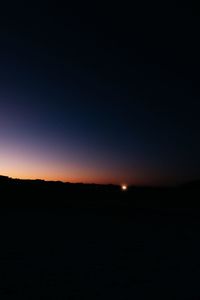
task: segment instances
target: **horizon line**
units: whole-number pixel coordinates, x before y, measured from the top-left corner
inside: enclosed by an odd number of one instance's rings
[[[108,182],[110,183],[104,183],[90,182],[76,181],[74,182],[70,181],[66,181],[58,179],[56,180],[41,178],[27,178],[14,177],[7,175],[1,175],[0,173],[0,178],[3,177],[7,178],[11,180],[22,180],[35,181],[54,182],[58,182],[66,184],[76,184],[95,185],[111,185],[120,187],[124,185],[125,185],[128,187],[138,187],[157,188],[167,188],[174,187],[186,184],[188,183],[200,181],[199,179],[184,182],[184,180],[182,183],[166,184],[161,185],[161,184],[138,184],[127,184],[126,182],[118,183],[114,183]]]

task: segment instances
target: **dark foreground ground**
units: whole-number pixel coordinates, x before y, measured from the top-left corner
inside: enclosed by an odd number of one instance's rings
[[[194,185],[171,189],[139,189],[133,188],[126,192],[122,192],[117,186],[105,186],[65,185],[61,183],[54,183],[15,181],[0,179],[0,186],[0,292],[0,299],[127,299],[200,299],[200,211],[198,203],[200,194],[199,185]]]

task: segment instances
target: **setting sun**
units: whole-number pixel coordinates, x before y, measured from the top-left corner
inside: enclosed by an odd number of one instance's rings
[[[123,191],[127,190],[127,185],[122,185],[121,188]]]

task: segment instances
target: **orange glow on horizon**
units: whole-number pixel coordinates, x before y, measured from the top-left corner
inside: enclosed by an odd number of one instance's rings
[[[109,161],[98,159],[96,160],[92,158],[84,157],[75,157],[71,156],[71,152],[66,152],[63,156],[58,152],[52,152],[47,149],[42,149],[39,147],[29,146],[18,143],[6,142],[7,143],[2,143],[0,151],[0,175],[8,176],[12,178],[27,179],[39,179],[49,181],[58,181],[76,183],[85,183],[108,184],[115,184],[121,187],[121,183],[126,182],[126,185],[139,185],[152,184],[159,181],[157,178],[157,174],[149,173],[142,167],[133,169],[123,164],[119,166]]]
[[[13,172],[10,173],[6,172],[1,172],[0,175],[7,176],[14,179],[31,180],[35,180],[54,181],[59,181],[69,183],[76,183],[95,184],[113,184],[120,185],[119,181],[115,179],[115,181],[112,177],[111,179],[107,178],[89,177],[75,177],[57,176],[53,176],[43,175],[45,176],[39,175],[35,175],[21,174]]]
[[[4,175],[12,178],[25,179],[39,179],[49,181],[58,181],[76,183],[86,183],[109,184],[115,184],[120,185],[120,181],[121,182],[129,180],[123,176],[123,171],[119,172],[115,169],[106,167],[93,164],[88,164],[85,162],[75,162],[71,160],[67,161],[62,161],[53,157],[52,158],[46,155],[39,155],[41,154],[33,151],[19,151],[22,149],[17,149],[13,147],[6,147],[6,149],[0,149],[0,175]],[[130,178],[130,174],[127,173],[126,176]]]

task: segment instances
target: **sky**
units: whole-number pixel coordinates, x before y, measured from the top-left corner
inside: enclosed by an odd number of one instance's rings
[[[197,9],[183,2],[179,6],[175,1],[163,3],[143,2],[133,5],[123,3],[119,4],[108,2],[104,4],[82,2],[68,5],[49,1],[40,3],[28,1],[15,3],[1,8],[0,25],[0,174],[18,178],[39,178],[49,180],[59,180],[73,182],[145,184],[151,185],[172,184],[200,178],[200,141],[199,137],[200,127],[200,89],[199,85],[200,49],[198,35],[199,21]]]

